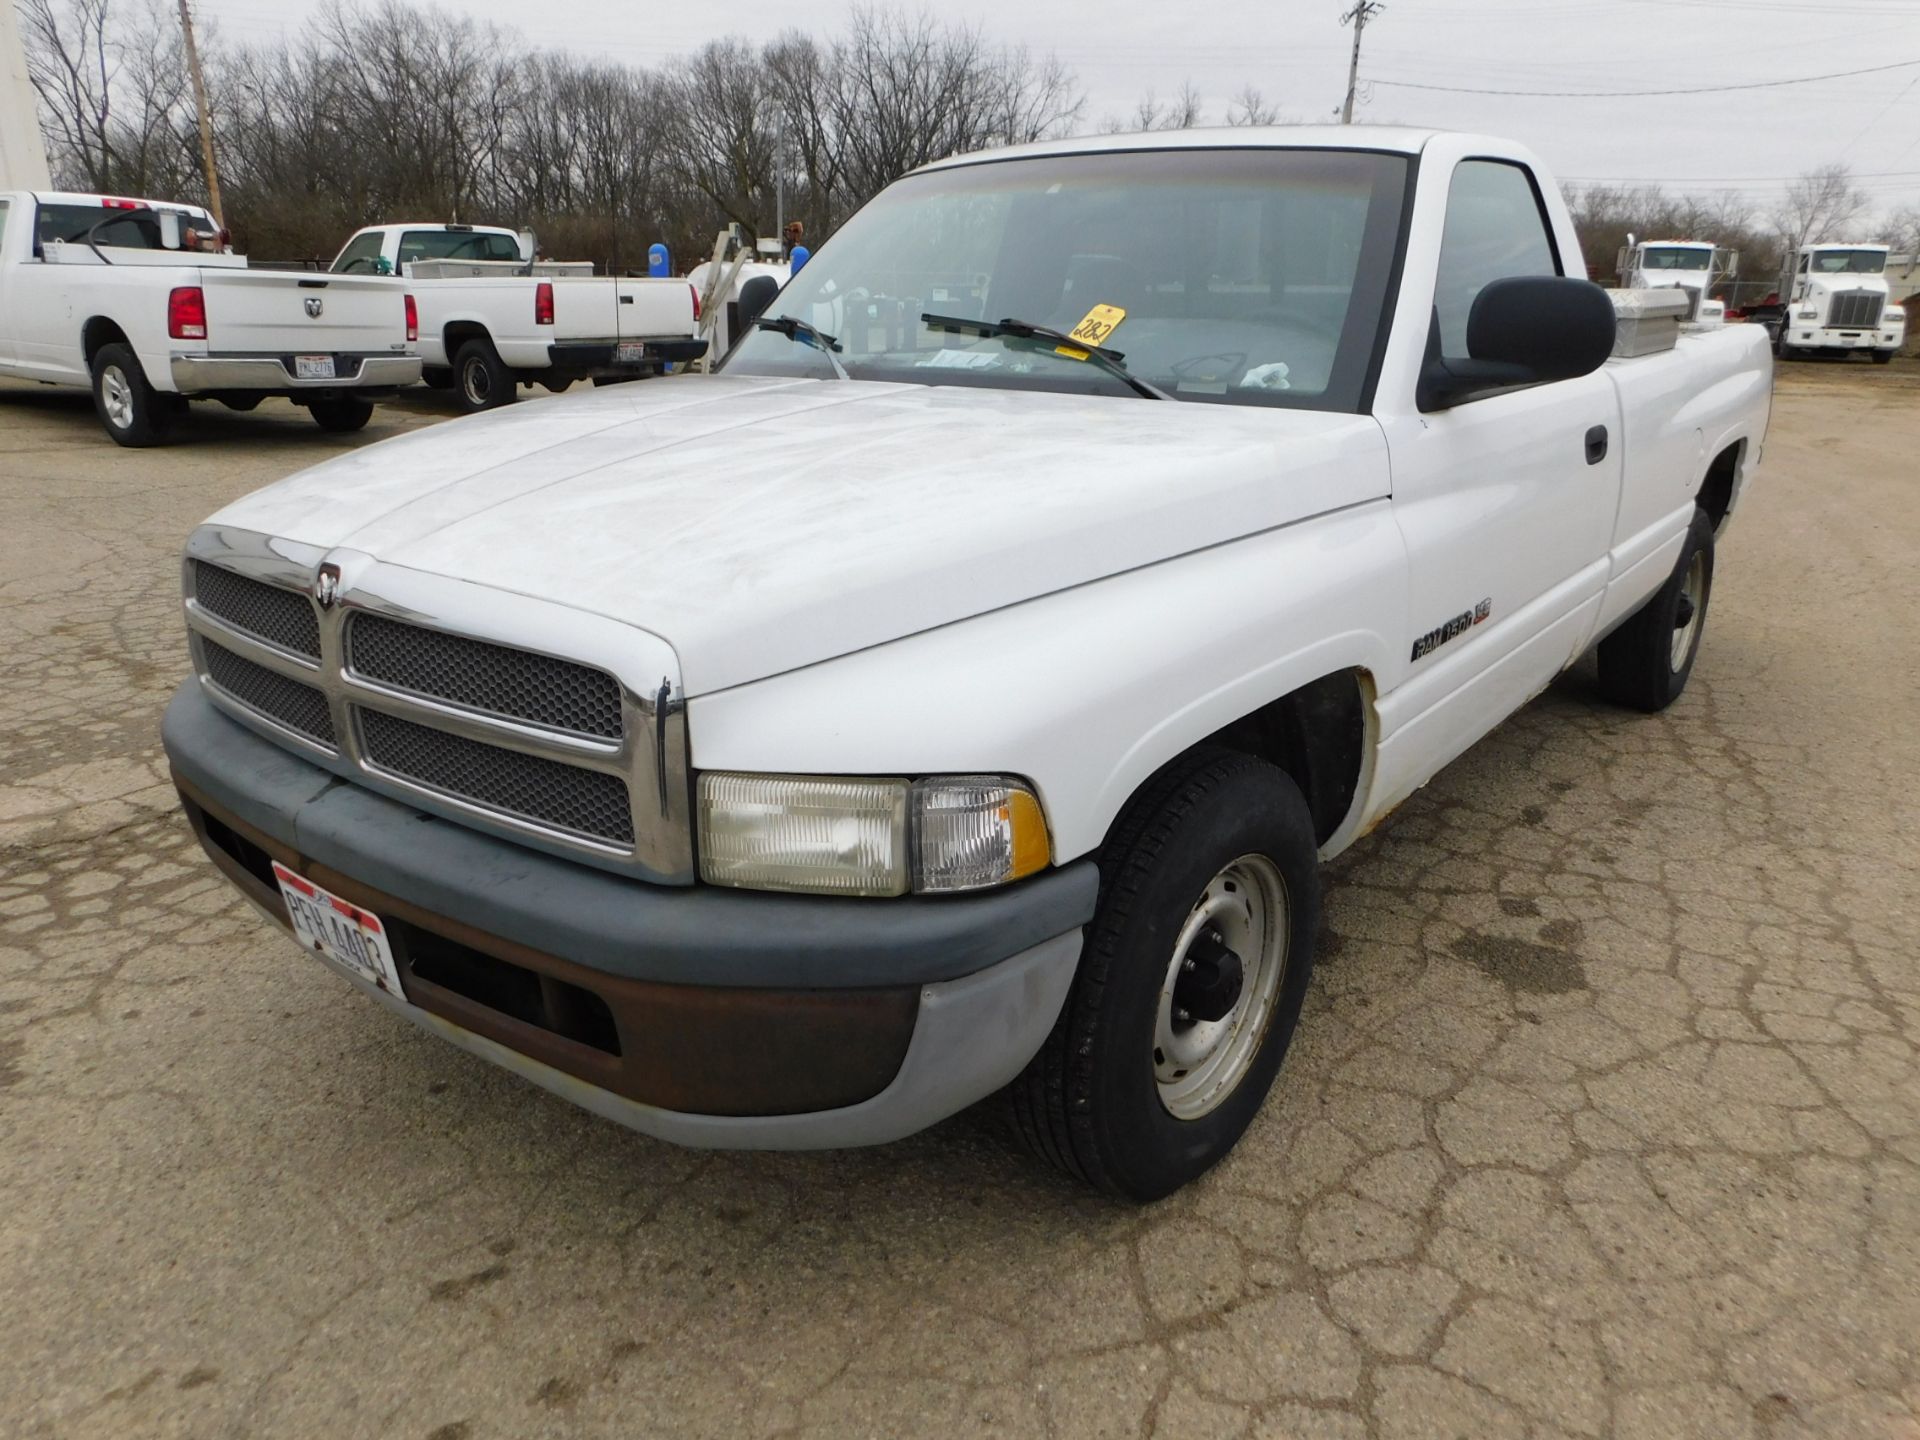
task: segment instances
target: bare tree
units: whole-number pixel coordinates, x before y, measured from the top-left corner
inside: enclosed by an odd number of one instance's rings
[[[1241,127],[1273,125],[1278,119],[1278,108],[1267,103],[1261,90],[1252,84],[1247,84],[1229,104],[1225,122],[1230,126]]]
[[[1788,186],[1785,197],[1773,216],[1774,227],[1789,253],[1809,243],[1824,239],[1843,239],[1845,230],[1870,209],[1871,197],[1854,184],[1850,167],[1836,162],[1803,173]]]

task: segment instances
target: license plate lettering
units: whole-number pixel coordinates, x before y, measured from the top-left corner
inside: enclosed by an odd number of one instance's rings
[[[295,936],[305,948],[316,952],[341,968],[399,997],[405,997],[383,925],[377,916],[334,895],[275,861],[273,867]]]
[[[336,375],[334,359],[333,355],[296,355],[295,360],[295,374],[297,379],[335,379]]]
[[[615,362],[621,364],[636,364],[642,362],[645,358],[645,345],[638,343],[622,343],[616,347]]]

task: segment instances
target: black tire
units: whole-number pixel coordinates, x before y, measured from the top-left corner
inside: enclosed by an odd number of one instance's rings
[[[1895,351],[1875,349],[1872,353],[1873,362],[1880,365],[1886,365],[1891,363],[1895,357]]]
[[[1100,901],[1086,935],[1076,980],[1050,1037],[1007,1094],[1014,1130],[1036,1155],[1094,1188],[1139,1202],[1162,1198],[1200,1175],[1230,1152],[1261,1107],[1290,1043],[1310,976],[1319,911],[1317,848],[1309,810],[1294,782],[1277,767],[1245,754],[1208,747],[1164,771],[1133,800],[1102,852]],[[1157,1044],[1162,998],[1183,929],[1218,876],[1250,857],[1264,857],[1282,885],[1283,907],[1272,929],[1286,944],[1264,1024],[1238,1077],[1198,1116],[1177,1119],[1162,1098]],[[1244,1016],[1254,987],[1248,985],[1227,1017]]]
[[[573,382],[573,377],[565,377],[561,378],[550,378],[544,379],[540,382],[547,391],[554,394],[560,394],[569,389]]]
[[[1711,593],[1714,562],[1714,528],[1706,513],[1696,508],[1675,571],[1657,593],[1600,644],[1598,652],[1600,689],[1606,700],[1651,714],[1667,708],[1684,691],[1704,633]],[[1676,632],[1691,625],[1678,660],[1675,656]]]
[[[172,397],[159,394],[150,385],[139,362],[129,346],[116,343],[103,346],[94,356],[91,366],[93,397],[97,414],[111,439],[128,448],[145,448],[161,443],[169,432],[175,413]]]
[[[423,367],[421,379],[423,383],[430,388],[437,390],[450,390],[454,384],[454,371],[451,367],[429,366]]]
[[[330,433],[351,433],[360,430],[368,423],[374,412],[373,402],[359,397],[342,397],[334,399],[314,400],[308,407],[313,420],[321,429]]]
[[[517,398],[516,377],[500,358],[489,340],[476,336],[462,344],[456,354],[454,369],[455,383],[454,392],[462,410],[467,413],[477,413],[510,403]]]
[[[636,374],[632,375],[598,376],[593,378],[592,384],[597,388],[630,383],[643,377]]]

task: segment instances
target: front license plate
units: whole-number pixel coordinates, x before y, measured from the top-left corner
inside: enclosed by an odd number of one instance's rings
[[[303,946],[328,958],[351,973],[374,984],[398,998],[405,998],[383,924],[374,914],[341,899],[275,861],[272,866],[296,935]]]
[[[622,343],[617,346],[615,354],[615,362],[619,364],[639,364],[646,359],[645,345],[640,343]]]
[[[333,355],[296,355],[295,360],[295,378],[306,380],[330,380],[336,378],[335,364]]]

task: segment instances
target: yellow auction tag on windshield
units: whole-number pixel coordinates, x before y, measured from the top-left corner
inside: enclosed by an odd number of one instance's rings
[[[1120,307],[1104,304],[1100,304],[1093,307],[1070,333],[1073,339],[1089,346],[1101,346],[1125,318],[1127,311]]]

